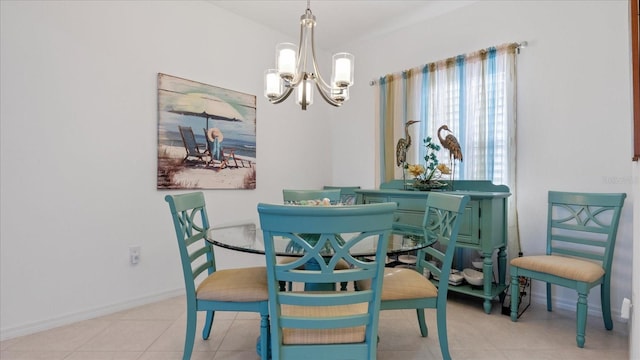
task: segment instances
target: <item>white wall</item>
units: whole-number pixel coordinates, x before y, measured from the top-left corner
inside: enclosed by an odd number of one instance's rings
[[[169,211],[163,198],[169,191],[156,191],[157,117],[157,72],[165,73],[257,96],[257,190],[205,191],[210,218],[215,223],[258,217],[255,210],[258,201],[280,201],[283,187],[314,188],[331,182],[330,157],[323,151],[307,151],[325,148],[330,133],[325,121],[330,107],[320,101],[304,113],[291,101],[273,106],[263,98],[263,70],[273,66],[274,45],[289,38],[201,1],[64,1],[1,1],[1,9],[1,118],[1,178],[0,338],[6,338],[182,293],[183,283]],[[220,267],[233,267],[262,261],[260,257],[222,251],[218,255]],[[141,245],[141,263],[133,268],[128,263],[128,246]]]
[[[633,255],[632,288],[632,298],[631,296],[632,305],[635,304],[635,311],[633,305],[631,309],[629,332],[630,339],[635,339],[635,341],[629,341],[630,351],[630,359],[636,359],[640,358],[640,343],[636,340],[640,338],[640,250],[640,202],[634,201],[634,215],[633,219],[634,223],[633,227],[634,237]],[[633,179],[640,179],[640,165],[637,161],[632,167]],[[640,194],[640,186],[635,186],[633,190],[636,199]]]
[[[517,137],[518,205],[522,246],[525,255],[544,253],[546,214],[546,194],[548,190],[608,192],[626,192],[628,196],[621,220],[614,259],[612,289],[612,310],[617,321],[622,299],[631,295],[632,233],[633,187],[638,188],[638,178],[633,179],[631,171],[631,125],[628,2],[624,0],[607,1],[482,1],[388,35],[351,45],[350,49],[356,56],[357,83],[351,91],[351,101],[334,117],[334,182],[360,184],[366,187],[374,187],[375,142],[374,131],[373,87],[368,86],[368,81],[383,75],[502,43],[528,41],[529,45],[518,57],[518,133]],[[556,288],[556,306],[575,310],[575,292]],[[600,311],[599,287],[589,297],[590,312],[594,314]],[[533,292],[540,302],[544,286],[540,283],[533,283]],[[357,147],[352,145],[354,137],[359,140]],[[348,159],[361,159],[356,163]]]

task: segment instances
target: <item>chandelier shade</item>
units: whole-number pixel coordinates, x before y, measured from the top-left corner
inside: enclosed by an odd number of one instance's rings
[[[332,72],[328,82],[321,76],[315,55],[314,30],[316,23],[315,17],[310,10],[310,5],[308,0],[306,12],[300,17],[300,40],[298,46],[292,43],[281,43],[276,46],[275,69],[265,70],[264,93],[265,97],[272,103],[277,104],[287,99],[293,90],[297,89],[296,99],[304,111],[313,101],[313,87],[314,83],[320,95],[326,102],[334,106],[340,106],[349,99],[349,87],[354,84],[354,57],[351,53],[342,52],[334,54],[332,58]]]
[[[297,87],[297,103],[305,108],[309,105],[313,104],[313,99],[312,84],[311,80],[304,80],[301,85]]]
[[[332,58],[333,59],[332,63],[334,64],[332,75],[332,84],[334,84],[339,88],[344,88],[348,87],[352,85],[354,80],[353,78],[354,68],[354,56],[349,53],[342,52],[334,54]]]

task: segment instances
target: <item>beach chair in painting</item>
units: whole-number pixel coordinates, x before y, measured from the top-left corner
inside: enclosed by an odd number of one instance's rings
[[[220,163],[219,167],[224,168],[231,165],[230,164],[231,159],[237,169],[239,167],[238,160],[244,168],[244,163],[242,159],[238,159],[236,158],[234,149],[227,148],[223,148],[221,144],[223,137],[222,132],[217,128],[210,128],[209,130],[203,129],[207,143],[207,147],[206,151],[210,156],[210,160],[206,165],[214,164],[218,161]]]
[[[195,158],[201,161],[204,161],[206,157],[210,157],[206,150],[200,150],[200,145],[196,141],[195,136],[191,127],[178,126],[181,137],[186,151],[186,155],[182,162],[184,162],[191,158]]]

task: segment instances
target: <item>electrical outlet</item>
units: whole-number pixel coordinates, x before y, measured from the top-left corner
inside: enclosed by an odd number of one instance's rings
[[[621,318],[625,320],[628,320],[630,316],[630,313],[632,305],[630,299],[626,298],[624,298],[622,303],[621,310]]]
[[[140,246],[130,246],[129,248],[129,252],[130,264],[134,265],[139,263],[140,259]]]

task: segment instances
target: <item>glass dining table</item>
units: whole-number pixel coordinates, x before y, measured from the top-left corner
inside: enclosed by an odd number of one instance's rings
[[[210,228],[207,234],[207,239],[211,244],[225,248],[246,253],[265,254],[263,234],[258,225],[252,222],[243,222],[218,226]],[[399,229],[394,229],[389,240],[386,252],[391,262],[387,265],[393,266],[393,261],[398,255],[410,253],[433,244],[434,239],[426,239],[421,228],[405,228]],[[289,239],[276,237],[275,242],[276,256],[298,257],[303,256],[302,250],[296,247],[291,246]],[[373,238],[367,241],[363,241],[351,249],[350,254],[355,257],[366,257],[375,256],[377,247],[377,239]]]

